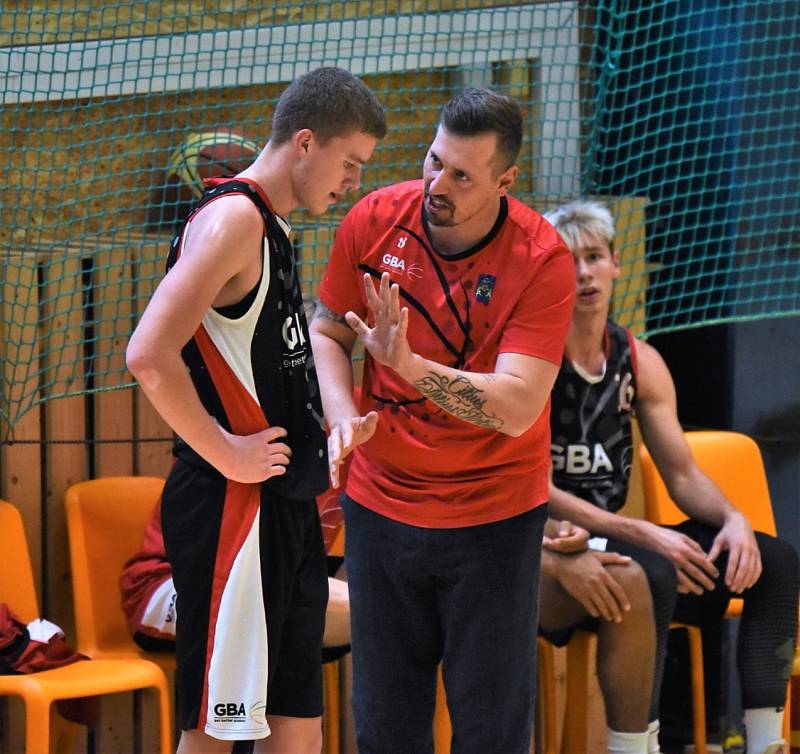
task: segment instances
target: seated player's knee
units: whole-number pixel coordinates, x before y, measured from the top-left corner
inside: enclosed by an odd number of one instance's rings
[[[792,585],[796,588],[800,579],[800,559],[794,546],[782,539],[763,534],[759,532],[756,536],[760,551],[763,570],[762,577],[771,578],[778,578],[788,586]]]
[[[644,569],[636,561],[632,561],[626,565],[610,566],[609,571],[625,592],[631,604],[630,614],[635,614],[641,612],[647,614],[652,614],[652,603],[649,583]]]
[[[639,561],[646,574],[654,602],[661,600],[673,600],[677,592],[677,575],[674,564],[665,557],[657,553],[650,551]]]

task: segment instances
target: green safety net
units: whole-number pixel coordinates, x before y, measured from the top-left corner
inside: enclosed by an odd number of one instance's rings
[[[800,312],[799,201],[800,151],[800,5],[794,1],[546,2],[489,3],[472,0],[273,1],[129,0],[24,0],[0,6],[0,134],[4,155],[0,252],[0,422],[6,431],[33,406],[48,399],[117,389],[133,384],[123,359],[127,339],[159,279],[174,228],[197,195],[203,176],[237,172],[267,140],[273,103],[288,81],[314,66],[340,65],[363,77],[388,110],[390,132],[365,170],[360,195],[382,184],[417,177],[442,104],[464,85],[488,85],[514,96],[524,108],[527,123],[516,195],[542,211],[582,195],[607,200],[616,217],[623,272],[614,301],[615,317],[644,335],[705,324],[790,315]],[[306,294],[312,299],[337,225],[356,195],[321,218],[294,212],[292,220]]]

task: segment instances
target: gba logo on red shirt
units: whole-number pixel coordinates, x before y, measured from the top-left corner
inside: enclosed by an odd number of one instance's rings
[[[419,265],[412,263],[407,264],[404,258],[392,252],[386,252],[382,258],[381,269],[394,273],[406,275],[413,280],[421,278],[423,270]],[[396,247],[399,251],[405,248],[408,238],[407,236],[401,236],[397,239]]]

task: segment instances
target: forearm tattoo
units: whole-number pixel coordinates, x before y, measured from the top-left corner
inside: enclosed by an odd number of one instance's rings
[[[315,304],[313,319],[324,318],[347,326],[347,323],[344,317],[331,310],[320,301],[318,299]]]
[[[478,388],[467,378],[463,376],[459,376],[452,380],[444,375],[431,372],[414,382],[414,387],[424,396],[451,414],[461,419],[488,429],[499,430],[503,424],[502,419],[485,411],[486,398],[483,397],[483,391]]]

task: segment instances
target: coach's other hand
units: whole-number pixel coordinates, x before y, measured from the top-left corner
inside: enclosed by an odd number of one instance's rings
[[[331,486],[336,490],[339,486],[339,471],[341,464],[354,448],[370,439],[375,432],[378,422],[378,413],[372,410],[365,416],[356,416],[337,422],[330,430],[328,437],[328,451],[329,471]]]

